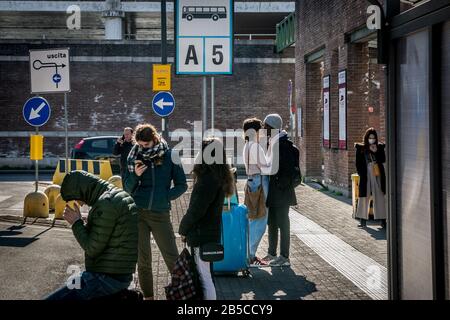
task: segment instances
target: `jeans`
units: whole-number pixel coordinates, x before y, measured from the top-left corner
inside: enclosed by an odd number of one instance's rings
[[[249,244],[250,250],[249,254],[251,260],[256,256],[256,252],[262,238],[265,232],[267,224],[268,218],[267,209],[266,211],[266,215],[260,219],[249,220]],[[247,183],[250,190],[252,192],[256,191],[261,184],[261,178],[262,180],[263,193],[266,199],[267,195],[269,183],[269,176],[254,175],[248,177]]]
[[[89,300],[115,294],[128,288],[132,280],[132,275],[120,275],[121,280],[112,277],[105,274],[85,271],[81,275],[80,284],[80,288],[76,288],[71,289],[66,285],[57,290],[44,299],[49,300]],[[68,283],[72,284],[72,280]]]
[[[212,277],[211,266],[212,263],[201,260],[200,255],[200,248],[198,247],[193,248],[194,254],[194,258],[199,275],[200,281],[202,287],[203,293],[203,300],[215,300],[217,299],[216,295],[216,291],[213,279]]]
[[[286,258],[289,258],[290,238],[290,233],[289,206],[285,206],[281,207],[269,207],[269,214],[270,218],[269,225],[268,230],[269,228],[269,243],[268,254],[273,256],[277,256],[278,236],[278,229],[280,229],[280,255]]]

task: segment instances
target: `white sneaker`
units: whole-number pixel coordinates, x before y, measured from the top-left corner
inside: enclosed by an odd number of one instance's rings
[[[267,255],[263,258],[261,259],[264,261],[269,263],[270,262],[276,259],[276,257],[269,254]]]
[[[276,266],[285,267],[289,267],[291,265],[290,262],[289,258],[286,258],[282,256],[279,256],[279,257],[269,263],[270,266]]]

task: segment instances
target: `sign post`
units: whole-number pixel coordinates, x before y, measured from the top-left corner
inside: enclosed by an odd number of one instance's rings
[[[158,92],[153,98],[152,103],[152,107],[155,113],[159,116],[164,118],[168,116],[174,111],[175,107],[175,100],[173,96],[170,92]]]
[[[71,91],[70,84],[70,77],[69,48],[63,48],[59,49],[29,50],[30,58],[30,68],[31,90],[31,94],[46,93],[64,93],[65,130],[65,142],[66,172],[68,167],[68,126],[67,93]]]
[[[35,127],[36,133],[30,137],[30,160],[35,161],[35,192],[39,191],[38,190],[38,182],[39,178],[38,167],[38,160],[42,160],[43,156],[43,136],[39,135],[39,127],[47,123],[50,117],[51,113],[51,109],[49,103],[44,98],[40,97],[33,97],[26,101],[23,107],[23,116],[25,121],[30,125]]]

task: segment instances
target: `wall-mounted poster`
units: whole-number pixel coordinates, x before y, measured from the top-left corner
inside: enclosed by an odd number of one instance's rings
[[[347,149],[347,99],[346,76],[346,70],[342,70],[344,71],[339,72],[338,78],[339,90],[339,149]]]
[[[298,137],[302,138],[303,137],[303,133],[302,118],[302,109],[300,106],[297,110],[298,124]]]
[[[323,78],[323,147],[326,148],[330,148],[330,76],[327,76]]]

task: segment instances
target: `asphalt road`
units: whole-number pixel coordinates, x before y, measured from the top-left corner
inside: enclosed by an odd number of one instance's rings
[[[83,268],[82,261],[84,261],[81,248],[75,240],[70,229],[54,227],[30,225],[20,226],[18,223],[0,222],[0,259],[1,263],[0,274],[0,300],[41,299],[64,284],[69,276],[67,272],[68,266],[73,265]]]

